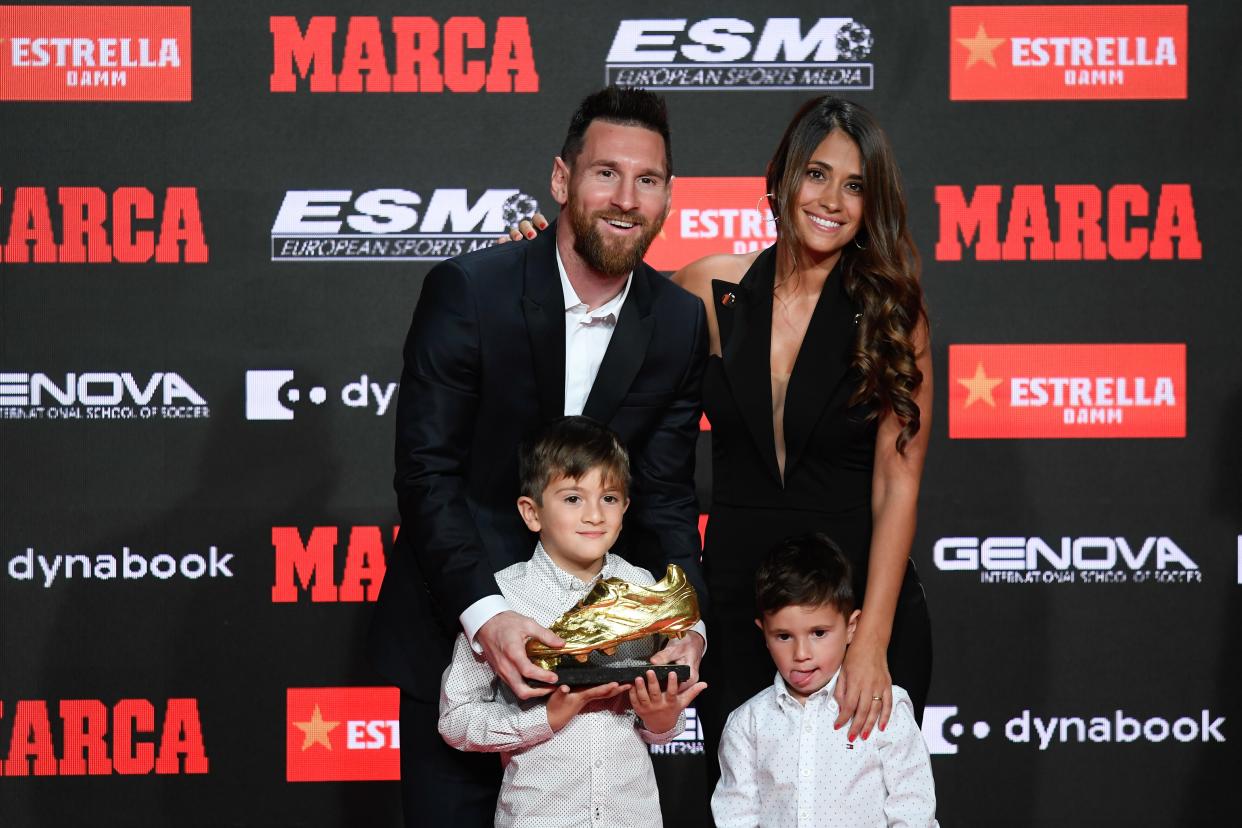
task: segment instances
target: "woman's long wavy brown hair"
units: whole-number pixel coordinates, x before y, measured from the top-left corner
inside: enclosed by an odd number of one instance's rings
[[[863,309],[851,364],[863,379],[850,402],[871,404],[873,417],[892,411],[903,425],[895,443],[900,453],[921,428],[921,414],[914,397],[924,378],[916,363],[915,329],[928,321],[921,284],[919,256],[908,228],[906,205],[899,174],[888,139],[871,114],[861,106],[829,95],[807,102],[794,117],[769,164],[766,179],[772,213],[778,220],[778,243],[796,269],[802,266],[803,241],[794,221],[781,221],[781,217],[795,215],[803,176],[814,151],[829,133],[838,129],[854,140],[860,151],[863,166],[864,222],[856,238],[842,250],[840,266],[847,295]]]

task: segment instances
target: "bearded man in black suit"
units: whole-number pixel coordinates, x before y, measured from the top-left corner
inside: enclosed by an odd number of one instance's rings
[[[405,346],[397,416],[396,477],[402,525],[379,598],[370,641],[374,662],[401,689],[402,785],[407,825],[491,825],[502,770],[496,756],[452,751],[437,735],[439,680],[450,659],[453,637],[462,631],[519,699],[533,699],[552,691],[529,686],[525,680],[555,681],[555,675],[530,663],[524,649],[528,637],[559,647],[561,640],[532,620],[507,609],[493,573],[532,555],[535,541],[516,511],[518,445],[543,424],[568,414],[584,414],[612,427],[630,451],[633,474],[630,509],[617,551],[659,575],[667,562],[682,566],[704,599],[693,470],[700,415],[699,385],[707,354],[707,328],[702,302],[641,261],[670,208],[672,162],[664,100],[646,91],[609,87],[585,99],[573,117],[561,154],[554,161],[550,187],[562,215],[536,240],[495,246],[439,263],[426,277]],[[694,684],[705,644],[702,629],[671,643],[654,660],[691,664]]]

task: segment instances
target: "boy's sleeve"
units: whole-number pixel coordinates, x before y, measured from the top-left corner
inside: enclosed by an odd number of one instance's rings
[[[711,799],[711,812],[717,828],[757,828],[760,822],[760,807],[757,778],[757,751],[753,723],[747,710],[739,709],[730,714],[723,731],[718,753],[721,775]]]
[[[646,728],[640,717],[635,717],[635,722],[639,735],[643,742],[649,745],[654,744],[667,744],[685,731],[686,716],[683,710],[674,726],[668,731],[661,733],[654,733]]]
[[[506,698],[506,692],[484,659],[473,651],[464,635],[458,635],[455,642],[453,658],[442,679],[438,727],[440,734],[449,745],[459,750],[481,752],[515,751],[550,739],[554,732],[548,724],[546,706],[541,698],[524,703]]]
[[[913,708],[908,696],[898,688],[894,688],[894,705],[889,724],[883,734],[885,738],[878,746],[884,782],[887,793],[884,805],[888,825],[903,828],[939,828],[935,816],[936,800],[929,754],[920,730],[914,718]]]

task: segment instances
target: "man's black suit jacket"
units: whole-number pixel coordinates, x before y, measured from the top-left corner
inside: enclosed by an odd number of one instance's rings
[[[398,402],[395,483],[402,523],[378,601],[369,644],[373,661],[383,674],[413,696],[430,702],[438,699],[439,679],[450,658],[453,635],[460,631],[459,614],[479,599],[498,592],[493,573],[532,555],[535,539],[520,519],[515,504],[518,493],[517,449],[542,425],[563,415],[565,359],[564,298],[555,257],[555,224],[534,240],[495,246],[440,263],[427,275],[406,342]],[[614,428],[631,453],[631,504],[617,551],[660,576],[666,562],[681,564],[705,599],[699,563],[700,551],[693,474],[701,407],[700,383],[707,353],[706,319],[701,301],[643,263],[638,267],[583,413]]]

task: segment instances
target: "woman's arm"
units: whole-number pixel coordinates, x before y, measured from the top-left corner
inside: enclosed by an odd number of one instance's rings
[[[897,452],[896,441],[903,425],[891,411],[882,417],[878,430],[872,486],[873,529],[869,557],[867,586],[858,628],[847,651],[835,694],[841,709],[835,727],[839,727],[852,718],[849,734],[851,740],[860,733],[866,739],[877,722],[882,730],[887,724],[892,707],[892,680],[888,669],[887,654],[897,602],[915,532],[919,487],[930,433],[933,385],[929,335],[925,323],[915,330],[916,362],[924,377],[914,397],[921,415],[920,431],[907,443],[904,454]]]

